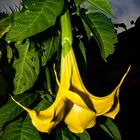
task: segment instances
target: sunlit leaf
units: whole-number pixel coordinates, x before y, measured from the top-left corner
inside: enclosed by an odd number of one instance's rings
[[[54,25],[57,17],[61,12],[63,8],[63,6],[64,0],[32,0],[34,1],[28,0],[24,0],[23,3],[23,7],[24,7],[22,11],[15,14],[14,19],[14,23],[11,29],[8,33],[6,37],[6,40],[9,42],[19,41],[43,31],[50,27]]]
[[[41,138],[38,132],[34,127],[29,119],[25,119],[24,121],[20,120],[16,120],[16,121],[11,123],[6,126],[1,136],[0,137],[1,140],[41,140]]]
[[[112,119],[107,118],[105,122],[106,123],[99,124],[100,127],[107,133],[115,140],[121,140],[121,135],[118,128],[113,122],[113,121],[110,120]]]
[[[82,16],[88,25],[92,32],[94,36],[98,43],[100,50],[100,52],[102,57],[106,62],[106,58],[111,54],[114,52],[114,48],[116,43],[117,43],[117,35],[115,31],[114,27],[111,21],[108,17],[101,13],[97,12],[91,13],[87,15],[82,11]]]
[[[16,47],[19,53],[19,58],[15,58],[13,65],[13,69],[14,67],[16,74],[15,72],[14,83],[14,94],[20,94],[31,88],[35,82],[38,76],[39,72],[39,62],[38,53],[36,52],[34,47],[31,47],[30,49],[30,44],[29,40],[25,40],[27,41],[23,44],[18,44]]]
[[[109,2],[109,0],[87,0],[88,2],[92,4],[92,5],[96,7],[105,13],[112,16],[112,8]]]
[[[7,17],[1,20],[0,21],[0,38],[7,32],[8,32],[12,24],[12,15],[11,17]]]
[[[9,99],[7,103],[0,108],[0,128],[4,127],[2,126],[4,125],[8,122],[12,120],[18,116],[18,115],[24,110],[20,107],[14,102],[13,101],[12,99]],[[34,95],[30,93],[26,93],[28,94],[22,94],[18,95],[15,97],[14,98],[23,105],[29,106],[31,104],[37,99],[37,95]]]
[[[86,0],[74,0],[75,4],[78,6],[79,6]]]

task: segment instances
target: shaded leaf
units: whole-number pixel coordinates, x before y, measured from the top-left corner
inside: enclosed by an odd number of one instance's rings
[[[79,46],[80,50],[82,54],[86,65],[87,65],[87,64],[86,51],[84,45],[80,39]]]
[[[76,138],[66,127],[62,129],[61,128],[62,140],[76,140]]]
[[[38,132],[33,126],[30,120],[28,119],[23,120],[25,121],[20,120],[16,120],[16,121],[11,123],[6,126],[1,136],[0,137],[1,140],[41,140],[41,138]]]
[[[42,48],[44,49],[43,54],[41,60],[42,58],[42,66],[45,66],[47,62],[54,54],[55,52],[56,54],[56,50],[57,51],[59,46],[59,42],[60,36],[59,35],[55,35],[53,36],[49,38],[47,38],[49,39],[43,42],[44,47]]]
[[[113,121],[110,120],[112,119],[107,118],[105,122],[106,123],[100,124],[98,125],[107,133],[115,140],[121,140],[121,135],[118,128],[113,122]]]
[[[22,40],[26,38],[34,35],[47,29],[55,24],[56,18],[61,12],[63,8],[63,6],[64,0],[39,0],[41,1],[35,0],[31,1],[27,0],[24,0],[23,3],[23,10],[15,14],[14,19],[14,23],[12,27],[8,33],[6,37],[6,39],[8,42],[12,42]]]
[[[2,73],[0,73],[0,95],[2,98],[2,96],[6,95],[7,91],[7,82],[4,77]],[[3,99],[0,98],[0,99],[1,100]]]
[[[78,136],[79,136],[79,140],[91,140],[89,133],[86,131],[82,132],[84,133],[79,133]]]
[[[47,109],[51,104],[50,102],[45,100],[41,100],[35,107],[34,110],[39,111]]]
[[[75,135],[66,127],[62,127],[61,129],[59,128],[56,129],[56,137],[55,135],[56,140],[77,140]]]
[[[53,93],[52,92],[52,88],[51,90],[52,86],[51,81],[51,77],[50,73],[51,75],[49,67],[46,66],[45,73],[46,78],[44,84],[45,89],[52,95]]]
[[[91,34],[90,28],[88,26],[85,21],[81,18],[84,28],[86,32],[86,37],[87,35],[88,40],[90,40]]]
[[[31,88],[35,82],[38,76],[39,72],[39,62],[38,53],[36,52],[34,47],[30,47],[30,43],[29,40],[25,40],[27,41],[23,44],[18,44],[16,47],[19,53],[19,58],[15,58],[13,65],[13,67],[16,71],[16,73],[14,79],[14,93],[15,95],[20,94]]]
[[[0,128],[1,128],[8,122],[12,120],[18,116],[23,110],[20,106],[19,106],[10,98],[7,103],[0,108]],[[24,94],[18,95],[14,97],[17,101],[23,105],[28,106],[31,104],[37,99],[37,95],[32,95],[34,94],[26,93],[28,94]]]

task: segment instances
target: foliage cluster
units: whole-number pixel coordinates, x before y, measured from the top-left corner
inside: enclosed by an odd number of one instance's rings
[[[52,138],[58,140],[74,140],[78,139],[83,140],[91,140],[88,130],[80,134],[75,134],[71,132],[63,122],[56,126],[49,135],[37,131],[32,124],[30,118],[24,110],[15,103],[13,101],[8,94],[12,95],[18,102],[25,106],[39,111],[47,108],[52,104],[55,99],[57,91],[57,85],[55,79],[53,67],[54,63],[56,64],[56,69],[59,73],[60,64],[61,42],[61,37],[60,18],[66,8],[69,11],[72,25],[73,42],[73,48],[75,51],[79,62],[83,59],[83,66],[80,65],[83,69],[80,74],[83,75],[86,70],[87,63],[86,54],[86,47],[91,38],[95,39],[98,45],[102,57],[105,62],[107,62],[106,58],[113,53],[115,45],[117,42],[117,36],[115,32],[114,27],[110,19],[111,16],[112,18],[111,7],[108,0],[36,0],[23,0],[22,5],[22,10],[11,14],[2,16],[0,22],[0,96],[1,100],[8,96],[8,99],[1,105],[0,112],[0,140],[31,140],[33,139],[40,140]],[[121,138],[119,131],[116,125],[109,118],[104,121],[99,121],[97,124],[113,139],[120,140]]]

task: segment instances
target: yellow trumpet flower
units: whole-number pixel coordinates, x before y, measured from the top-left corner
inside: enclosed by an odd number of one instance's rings
[[[61,68],[60,79],[60,83],[57,81],[61,86],[59,86],[58,92],[55,100],[52,105],[48,108],[44,110],[40,111],[38,111],[32,110],[22,105],[18,102],[11,96],[11,97],[13,100],[14,101],[25,110],[27,111],[31,119],[32,123],[36,128],[38,131],[43,132],[50,133],[50,132],[63,118],[65,114],[66,106],[66,99],[64,95],[68,90],[70,86],[71,67],[71,66],[69,62],[69,52],[66,56],[62,55],[61,60]]]
[[[84,131],[85,129],[90,128],[94,126],[96,122],[96,116],[103,115],[113,118],[115,117],[119,110],[119,89],[130,68],[130,66],[127,71],[124,75],[117,87],[114,89],[112,93],[104,97],[97,97],[88,92],[83,83],[82,82],[78,68],[72,48],[71,48],[65,57],[62,52],[61,59],[61,60],[60,83],[57,77],[56,71],[55,70],[56,80],[59,86],[57,95],[55,100],[52,105],[48,108],[42,111],[35,111],[23,106],[12,98],[13,100],[25,110],[27,111],[31,118],[33,124],[37,129],[39,131],[49,133],[63,118],[67,125],[70,130],[75,133],[80,133]]]
[[[75,57],[72,47],[72,34],[70,18],[68,11],[66,11],[61,17],[61,25],[62,35],[61,39],[62,49],[61,61],[62,69],[61,73],[60,80],[59,88],[63,88],[64,95],[69,101],[66,108],[67,110],[64,120],[70,130],[75,133],[80,133],[84,131],[85,129],[90,128],[95,125],[96,120],[96,116],[98,116],[103,115],[111,118],[115,118],[115,117],[119,111],[120,107],[119,100],[119,90],[122,83],[124,79],[128,73],[130,69],[130,66],[128,69],[117,86],[111,93],[106,96],[102,97],[98,97],[93,95],[89,92],[88,91],[84,85],[80,76],[80,75]],[[59,82],[56,75],[57,83],[59,83]]]
[[[59,92],[58,93],[54,102],[50,107],[46,109],[41,111],[37,111],[29,109],[30,108],[25,107],[18,102],[11,96],[12,100],[14,101],[25,110],[27,111],[31,119],[32,123],[36,128],[38,131],[43,132],[50,133],[51,130],[62,120],[65,113],[65,105],[66,105],[64,100],[61,95],[62,92],[61,91]]]
[[[98,116],[103,115],[111,118],[115,118],[115,117],[119,111],[120,107],[119,100],[119,90],[122,83],[128,73],[130,69],[130,66],[127,71],[124,75],[115,89],[108,95],[103,97],[99,97],[95,96],[88,92],[88,91],[85,87],[81,79],[80,75],[76,61],[72,48],[71,48],[69,52],[69,60],[71,63],[71,78],[70,83],[71,83],[69,91],[66,92],[65,97],[71,101],[69,105],[70,107],[67,108],[67,113],[64,120],[65,122],[68,126],[71,131],[75,133],[80,133],[84,131],[84,130],[93,126],[94,126],[96,120],[96,116]],[[70,67],[68,65],[64,67]]]
[[[130,69],[130,66],[122,78],[117,86],[109,95],[102,97],[98,97],[93,95],[87,90],[82,81],[72,47],[72,41],[71,28],[70,26],[68,13],[67,12],[62,16],[61,20],[62,32],[62,49],[61,58],[60,79],[60,83],[58,79],[56,71],[55,72],[56,77],[56,81],[58,85],[58,91],[55,100],[52,105],[48,108],[44,110],[40,111],[36,111],[28,109],[28,108],[23,106],[12,97],[13,100],[25,110],[27,111],[31,118],[33,124],[37,129],[39,131],[48,133],[63,119],[64,121],[67,125],[70,130],[75,133],[80,133],[84,131],[85,129],[90,128],[94,126],[96,122],[96,117],[102,115],[112,118],[116,118],[115,117],[119,111],[120,107],[119,102],[119,89]],[[64,29],[67,28],[67,30]],[[62,25],[64,24],[65,26]]]

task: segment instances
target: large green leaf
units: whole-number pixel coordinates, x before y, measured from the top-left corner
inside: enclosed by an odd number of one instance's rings
[[[61,132],[62,140],[70,140],[68,139],[72,140],[76,140],[76,138],[67,128],[63,128],[62,130],[61,128]]]
[[[107,133],[115,140],[121,140],[121,135],[118,128],[113,122],[113,121],[110,120],[112,119],[107,118],[105,122],[106,123],[100,123],[99,126]]]
[[[109,2],[109,0],[87,0],[88,2],[92,4],[92,5],[96,7],[105,13],[112,16],[112,8]]]
[[[58,49],[59,45],[59,39],[60,39],[59,35],[55,35],[49,38],[45,41],[43,43],[43,49],[42,62],[42,66],[45,66],[47,62],[54,54],[54,52],[55,54]]]
[[[48,100],[48,99],[45,98],[49,95],[47,94],[44,96],[45,100],[41,100],[35,107],[34,110],[39,111],[47,109],[51,104]]]
[[[25,121],[19,120],[18,120],[14,122],[13,122],[6,126],[1,136],[0,135],[0,140],[41,140],[41,138],[38,132],[33,126],[30,120],[28,119],[23,120]]]
[[[25,8],[20,12],[14,15],[14,23],[11,29],[8,33],[6,37],[6,39],[8,42],[15,41],[23,40],[24,39],[31,36],[43,31],[52,26],[55,24],[56,18],[61,12],[63,8],[63,6],[64,0],[23,0],[23,5]]]
[[[115,31],[114,27],[111,21],[108,17],[103,14],[98,12],[90,13],[87,15],[82,11],[81,12],[82,13],[81,15],[84,20],[85,20],[92,32],[94,36],[98,43],[100,50],[101,55],[104,60],[106,61],[106,58],[111,54],[114,52],[114,48],[116,43],[117,43],[117,35]]]
[[[55,140],[77,140],[76,136],[65,126],[61,128],[57,128],[56,131]]]
[[[7,103],[0,108],[0,128],[4,127],[2,126],[4,125],[8,122],[12,120],[18,116],[23,110],[20,106],[19,106],[11,99],[9,99]],[[16,95],[18,96],[14,97],[19,102],[23,105],[28,106],[34,102],[37,98],[37,95],[35,95],[28,93],[29,94],[25,93],[27,94]]]
[[[112,8],[110,3],[109,0],[74,0],[75,4],[78,6],[85,2],[85,3],[88,2],[92,5],[93,8],[96,8],[111,16],[112,16]],[[85,5],[87,5],[86,3]]]
[[[77,7],[79,6],[84,2],[86,1],[84,0],[74,0],[75,3]]]
[[[79,140],[91,140],[89,133],[87,131],[83,131],[85,132],[78,134],[79,138]]]
[[[0,38],[7,32],[8,32],[12,24],[12,16],[8,17],[7,17],[1,20],[0,21]]]
[[[39,61],[38,54],[35,50],[35,48],[31,46],[29,40],[25,40],[27,41],[23,44],[19,43],[16,47],[19,53],[19,58],[15,58],[13,65],[13,67],[16,71],[14,79],[14,93],[15,95],[20,94],[27,90],[31,88],[35,82],[38,76],[39,72]]]

